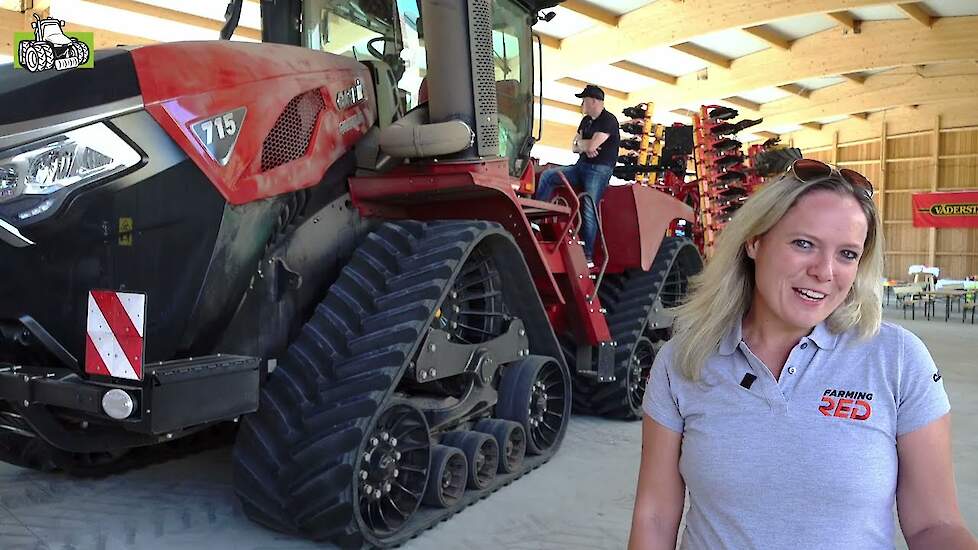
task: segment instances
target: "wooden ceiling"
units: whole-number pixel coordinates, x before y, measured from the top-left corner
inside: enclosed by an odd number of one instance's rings
[[[774,135],[793,127],[821,130],[847,118],[865,119],[872,112],[974,98],[978,109],[978,1],[965,5],[966,15],[942,16],[940,7],[956,3],[960,12],[961,0],[932,0],[928,2],[881,2],[877,0],[781,0],[777,1],[713,0],[658,0],[621,15],[579,0],[562,3],[562,8],[598,22],[592,28],[561,38],[549,36],[543,42],[544,97],[556,98],[548,92],[548,83],[573,85],[567,78],[572,73],[580,77],[590,69],[597,73],[609,66],[647,78],[646,86],[616,89],[615,82],[597,81],[608,93],[606,107],[621,117],[621,108],[641,102],[654,102],[656,112],[685,116],[698,104],[720,103],[737,106],[744,117],[765,119],[750,131],[760,136]],[[652,48],[670,48],[703,61],[707,68],[686,74],[670,74],[627,59]],[[737,57],[727,56],[693,42],[720,31],[736,31],[766,44],[765,49]],[[776,29],[776,22],[821,18],[831,28],[794,38]],[[562,135],[558,125],[580,109],[563,101],[563,107],[547,102],[545,130]],[[763,103],[738,96],[775,87],[788,97]],[[816,89],[803,86],[800,81],[840,76],[838,84]],[[857,12],[872,9],[893,14],[880,20],[860,20]],[[545,135],[545,144],[563,146]]]

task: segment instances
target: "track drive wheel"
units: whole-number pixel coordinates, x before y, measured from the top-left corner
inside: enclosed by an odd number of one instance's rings
[[[363,524],[376,538],[383,538],[395,533],[408,521],[420,504],[428,482],[431,447],[429,438],[428,425],[423,413],[411,404],[393,401],[380,415],[371,434],[364,442],[364,451],[355,470],[359,472],[358,497],[358,511]]]
[[[506,369],[502,377],[499,390],[500,395],[496,413],[499,418],[515,421],[523,427],[527,435],[526,440],[527,453],[532,455],[544,453],[559,442],[568,420],[570,409],[570,382],[556,361],[548,357],[531,355],[516,365]]]

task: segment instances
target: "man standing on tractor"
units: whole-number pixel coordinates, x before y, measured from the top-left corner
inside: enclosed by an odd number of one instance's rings
[[[610,180],[617,159],[620,139],[618,122],[615,116],[604,108],[604,91],[597,86],[589,84],[576,97],[582,98],[582,110],[585,115],[579,125],[572,146],[573,152],[581,154],[576,165],[549,170],[542,174],[534,199],[549,200],[555,187],[560,183],[559,174],[564,174],[570,184],[587,195],[581,197],[581,209],[582,215],[581,236],[585,242],[585,251],[589,264],[593,264],[594,244],[598,229],[597,207]]]

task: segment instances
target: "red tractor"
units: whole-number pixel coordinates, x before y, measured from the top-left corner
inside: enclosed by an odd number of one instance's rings
[[[534,90],[532,22],[553,0],[309,0],[261,2],[264,43],[191,42],[99,51],[94,69],[37,76],[0,66],[0,98],[0,134],[0,256],[6,272],[0,287],[0,458],[23,467],[101,476],[198,447],[222,432],[233,434],[234,486],[247,517],[276,530],[353,547],[398,545],[549,460],[562,442],[572,405],[614,417],[638,418],[647,371],[672,322],[666,308],[677,303],[702,262],[691,241],[665,236],[673,219],[691,219],[691,208],[662,193],[636,184],[607,190],[596,269],[588,269],[578,236],[580,197],[566,185],[552,203],[531,200]],[[230,36],[242,6],[235,0],[223,36]],[[426,102],[414,95],[425,75]]]

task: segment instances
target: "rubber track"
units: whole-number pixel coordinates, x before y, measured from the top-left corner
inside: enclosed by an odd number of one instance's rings
[[[658,302],[663,285],[682,249],[686,247],[695,247],[689,239],[668,236],[663,241],[649,271],[631,270],[618,274],[606,275],[599,292],[601,302],[608,312],[606,317],[612,337],[617,343],[615,358],[615,382],[599,383],[592,378],[579,376],[574,379],[574,412],[582,414],[590,414],[623,419],[637,419],[641,416],[631,409],[628,399],[627,372],[634,347],[645,330],[654,305]],[[565,343],[565,357],[572,365],[575,358],[567,355],[571,346]]]
[[[406,369],[454,277],[476,244],[489,233],[503,232],[496,223],[466,222],[389,222],[370,234],[349,262],[261,392],[260,410],[244,419],[234,451],[234,486],[248,517],[272,529],[318,540],[330,540],[344,547],[359,547],[365,544],[399,545],[548,460],[558,448],[556,444],[548,455],[527,458],[521,471],[497,478],[496,483],[484,491],[468,491],[451,510],[421,507],[395,537],[384,541],[367,541],[359,533],[352,480],[363,442]]]

